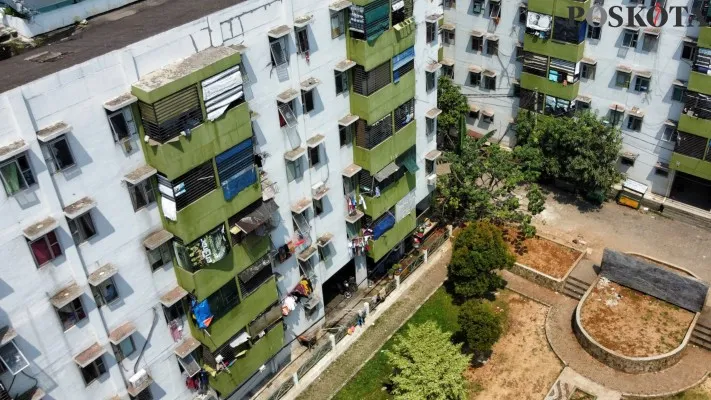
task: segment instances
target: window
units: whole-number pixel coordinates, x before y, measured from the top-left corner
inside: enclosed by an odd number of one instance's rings
[[[636,48],[637,43],[638,39],[638,31],[634,30],[626,29],[624,29],[622,45],[623,47],[632,48]]]
[[[94,298],[98,306],[108,305],[115,301],[119,299],[119,294],[116,287],[113,277],[112,277],[95,286],[91,287]]]
[[[481,114],[483,115],[482,120],[485,123],[493,123],[494,121],[494,113],[492,112],[488,112],[487,114],[486,110]]]
[[[80,298],[77,298],[68,304],[57,310],[64,332],[77,324],[79,322],[85,319],[87,316],[83,308]]]
[[[30,366],[25,356],[14,341],[12,339],[4,345],[0,347],[0,374],[9,371],[13,376],[18,374],[28,367]]]
[[[482,51],[483,47],[483,37],[472,36],[471,39],[471,50],[475,52]]]
[[[481,73],[479,72],[471,72],[470,70],[469,75],[469,84],[472,86],[480,86],[481,82]]]
[[[314,110],[314,103],[313,90],[305,91],[301,90],[301,98],[303,110],[303,113],[308,113]]]
[[[675,84],[673,85],[672,94],[672,100],[677,101],[684,101],[684,96],[686,88],[684,86]]]
[[[309,43],[309,37],[307,27],[302,27],[304,28],[299,28],[295,29],[296,42],[297,48],[297,54],[308,54],[310,50]]]
[[[340,146],[343,147],[351,144],[352,140],[352,133],[351,126],[339,126],[339,138]]]
[[[52,173],[58,172],[69,168],[75,165],[75,161],[68,143],[66,136],[63,135],[43,145],[42,149],[45,160],[49,168]]]
[[[349,88],[348,77],[348,71],[335,71],[335,78],[336,94],[340,94],[343,93],[348,92]]]
[[[299,179],[303,176],[303,168],[301,158],[300,156],[299,158],[293,161],[286,160],[287,177],[289,182]]]
[[[622,120],[624,112],[623,108],[622,110],[611,109],[610,112],[610,121],[611,125],[616,126],[620,124]]]
[[[333,10],[331,13],[331,30],[332,38],[336,38],[342,36],[345,32],[345,17],[344,10],[340,10],[335,12]]]
[[[86,385],[88,385],[94,381],[107,372],[106,366],[103,361],[103,356],[99,356],[96,360],[93,361],[85,367],[81,367],[81,373],[83,378]]]
[[[620,157],[620,161],[622,165],[629,166],[634,166],[635,162],[635,158],[631,156],[624,156],[624,155]]]
[[[324,213],[324,208],[323,204],[322,199],[313,199],[313,204],[314,214],[315,216],[319,216]]]
[[[30,247],[36,266],[40,267],[62,255],[62,249],[58,242],[55,232],[52,231],[39,238],[29,242]]]
[[[135,352],[136,350],[135,344],[131,334],[122,341],[117,345],[112,344],[112,348],[118,362],[123,360]]]
[[[108,114],[108,118],[113,137],[115,142],[127,139],[136,133],[136,127],[130,107],[125,107],[122,109]]]
[[[472,3],[472,12],[475,14],[481,14],[481,13],[483,9],[483,0],[473,0]]]
[[[655,175],[656,175],[664,177],[668,177],[669,173],[668,169],[663,169],[658,167],[656,168],[655,169]]]
[[[642,126],[642,118],[637,116],[632,115],[628,115],[627,129],[635,131],[640,131]]]
[[[658,40],[659,38],[657,34],[644,33],[643,44],[643,51],[655,51],[657,47]]]
[[[236,282],[233,280],[230,281],[208,297],[207,300],[211,310],[214,316],[214,320],[216,320],[223,316],[230,310],[240,303],[238,291]]]
[[[414,47],[411,47],[396,55],[392,60],[393,82],[399,82],[400,78],[406,74],[414,69],[414,60],[415,56]]]
[[[595,79],[596,65],[584,63],[581,63],[581,77],[587,79]]]
[[[33,173],[26,154],[21,154],[1,164],[0,165],[0,177],[7,195],[10,196],[23,190],[36,183]]]
[[[521,92],[520,82],[515,81],[517,82],[512,82],[512,95],[515,97],[520,97],[520,90]]]
[[[274,275],[272,268],[272,260],[269,255],[265,255],[250,266],[238,274],[240,288],[243,298],[257,290],[260,286]]]
[[[91,215],[91,210],[73,219],[68,219],[68,222],[71,233],[74,240],[77,245],[82,243],[93,237],[97,234]]]
[[[638,76],[636,76],[635,85],[635,90],[641,92],[647,92],[649,91],[650,79],[646,77]]]
[[[559,116],[562,115],[570,115],[574,108],[574,103],[571,104],[571,101],[546,95],[545,98],[544,114],[547,115]]]
[[[554,17],[553,34],[553,39],[573,44],[578,44],[583,42],[585,38],[587,30],[587,21],[585,20],[580,21],[572,20],[567,17],[559,17]]]
[[[522,43],[518,42],[515,48],[515,53],[516,61],[521,61],[523,57],[524,51],[524,49]]]
[[[443,42],[446,45],[453,45],[455,41],[455,31],[453,30],[444,30],[443,28],[442,32],[442,36]]]
[[[288,45],[287,36],[283,36],[278,38],[273,38],[269,37],[270,51],[272,67],[279,67],[288,64],[287,45]]]
[[[468,113],[469,117],[476,120],[477,119],[479,118],[479,110],[477,109],[473,109],[471,107]]]
[[[426,72],[426,92],[430,92],[436,88],[436,76],[434,72]]]
[[[489,0],[489,17],[494,18],[498,18],[500,15],[500,3],[497,1],[493,1]]]
[[[157,248],[152,250],[148,250],[147,253],[148,260],[151,267],[152,271],[156,271],[158,269],[171,262],[172,262],[171,243],[167,242],[161,245]]]
[[[392,76],[393,72],[391,67],[391,63],[389,60],[366,72],[363,66],[359,65],[355,65],[352,69],[352,89],[354,92],[364,96],[369,96],[392,82]]]
[[[318,165],[320,162],[320,145],[313,147],[309,147],[308,150],[309,166],[312,167]]]
[[[590,102],[588,101],[577,100],[576,103],[576,109],[580,111],[580,112],[584,112],[590,109]]]
[[[435,42],[437,37],[437,22],[426,22],[426,42],[429,43]]]
[[[182,299],[176,303],[169,307],[162,306],[167,323],[170,323],[171,321],[178,320],[182,319],[185,315],[185,307]]]
[[[492,39],[488,39],[487,42],[487,54],[490,55],[498,55],[498,39],[494,40]]]
[[[588,25],[587,30],[587,38],[590,39],[599,40],[601,37],[601,30],[602,26],[600,25]]]
[[[496,76],[485,75],[484,80],[484,88],[488,90],[496,90]]]
[[[683,43],[682,52],[680,58],[689,61],[693,62],[695,58],[697,51],[697,47],[696,43],[685,41]]]
[[[133,204],[134,211],[137,211],[156,201],[150,178],[146,180],[142,181],[135,185],[127,183],[127,187]]]
[[[434,118],[426,118],[426,133],[427,135],[431,135],[435,133],[436,131],[436,123]]]
[[[676,143],[678,135],[677,129],[676,126],[666,125],[665,124],[665,129],[662,135],[661,140],[667,142]]]
[[[452,65],[443,65],[442,68],[442,74],[445,76],[447,76],[452,79],[454,78],[454,66]]]
[[[616,82],[615,84],[617,87],[628,88],[630,83],[631,77],[631,73],[627,72],[619,71],[617,71],[616,76]]]
[[[526,24],[527,22],[527,5],[525,4],[520,4],[519,7],[519,16],[518,20],[519,24]]]
[[[296,126],[297,122],[296,117],[293,111],[293,100],[286,103],[281,103],[277,102],[278,107],[280,127],[292,127]]]

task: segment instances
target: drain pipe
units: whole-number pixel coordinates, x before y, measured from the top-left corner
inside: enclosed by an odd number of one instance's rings
[[[145,351],[154,331],[158,321],[158,313],[155,306],[152,308],[153,314],[153,318],[152,325],[139,355],[134,366],[134,374],[138,372],[138,367],[141,360],[144,355]]]

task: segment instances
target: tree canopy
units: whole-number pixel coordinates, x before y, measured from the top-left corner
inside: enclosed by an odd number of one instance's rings
[[[503,320],[504,314],[496,312],[491,303],[480,301],[482,300],[468,300],[461,306],[458,318],[461,333],[464,338],[468,348],[477,353],[485,353],[490,351],[503,332]]]
[[[398,337],[390,350],[385,351],[388,362],[393,368],[392,378],[394,399],[401,400],[466,400],[466,381],[462,375],[465,371],[469,363],[469,357],[461,353],[461,346],[451,343],[451,334],[441,330],[434,321],[428,321],[418,325],[409,326],[403,335]]]
[[[497,274],[498,270],[510,268],[514,264],[515,260],[503,238],[501,230],[496,226],[488,222],[479,221],[464,228],[456,237],[451,259],[448,268],[449,279],[453,285],[455,294],[465,298],[480,298],[493,291],[505,287],[505,281]]]
[[[464,122],[464,117],[468,110],[467,100],[460,90],[448,76],[442,75],[439,79],[437,90],[438,90],[438,108],[443,112],[437,117],[438,140],[439,148],[456,149],[460,140],[455,138],[460,135],[466,135],[466,125]]]
[[[617,169],[617,161],[622,144],[622,136],[619,128],[599,120],[596,115],[589,112],[576,114],[576,117],[538,118],[536,114],[522,110],[517,117],[517,147],[536,149],[542,153],[541,174],[546,178],[563,180],[572,183],[583,192],[588,193],[600,191],[607,192],[613,185],[621,180],[622,176]]]

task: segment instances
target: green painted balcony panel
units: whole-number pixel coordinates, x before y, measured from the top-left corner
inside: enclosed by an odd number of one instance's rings
[[[354,146],[354,163],[368,170],[373,174],[379,171],[394,160],[399,156],[416,144],[416,123],[413,121],[397,132],[391,137],[369,150],[359,146]]]
[[[549,15],[553,15],[554,9],[555,9],[554,2],[549,0],[529,0],[527,3],[527,10],[530,11]]]
[[[701,27],[699,31],[698,44],[699,47],[711,49],[711,27]]]
[[[671,157],[670,168],[707,180],[711,180],[711,162],[705,161],[674,152]]]
[[[707,138],[711,138],[711,120],[696,117],[692,117],[685,114],[682,114],[679,119],[678,130],[696,135]]]
[[[131,93],[145,103],[152,104],[159,100],[179,91],[189,86],[194,85],[206,79],[237,65],[241,62],[241,57],[238,51],[226,46],[209,48],[166,66],[142,77],[139,81],[132,85]]]
[[[364,40],[359,40],[348,37],[347,42],[347,53],[349,59],[364,67],[366,72],[390,60],[395,56],[409,48],[414,46],[416,37],[415,32],[416,25],[412,19],[408,19],[383,33],[371,44]]]
[[[578,62],[583,58],[584,50],[584,42],[579,44],[573,44],[564,42],[556,41],[552,39],[545,40],[525,33],[524,38],[524,50],[542,55],[574,62]]]
[[[279,299],[275,277],[271,277],[268,281],[264,283],[254,292],[242,300],[242,302],[213,323],[207,329],[206,333],[196,327],[191,318],[189,318],[189,324],[193,336],[203,344],[212,352],[224,344],[238,332],[244,328],[262,312]]]
[[[711,76],[697,72],[692,71],[689,77],[687,90],[707,94],[711,94]]]
[[[177,236],[185,243],[190,243],[225,221],[262,197],[260,184],[257,182],[242,191],[230,201],[226,201],[220,186],[178,212],[176,222],[163,218],[163,224],[165,229]]]
[[[200,165],[239,143],[251,137],[252,133],[249,108],[246,102],[228,111],[220,118],[213,122],[206,121],[192,130],[190,138],[179,136],[179,141],[158,146],[151,146],[143,141],[144,134],[143,127],[139,128],[144,154],[147,162],[171,180],[177,178],[193,168]],[[138,115],[137,106],[134,111],[134,115]]]
[[[572,7],[578,7],[582,8],[586,12],[590,9],[591,0],[582,1],[574,0],[554,0],[554,15],[556,16],[568,18],[569,16],[569,9]],[[576,18],[576,20],[581,20],[585,19],[585,13],[581,16]],[[544,2],[541,0],[533,0],[530,2],[539,3]]]
[[[578,94],[579,82],[573,84],[563,85],[562,83],[552,82],[546,78],[524,72],[521,75],[521,88],[532,90],[537,90],[542,93],[559,98],[570,100],[575,99]]]
[[[369,122],[374,122],[379,120],[407,101],[415,97],[415,69],[402,76],[398,83],[391,83],[369,96],[364,96],[356,93],[351,90],[350,97],[351,113]]]
[[[416,228],[416,212],[414,211],[408,215],[394,225],[391,229],[381,236],[378,240],[370,242],[370,250],[368,254],[376,263],[378,261],[384,256],[393,248],[410,234]]]
[[[376,219],[391,208],[406,195],[416,187],[416,178],[414,174],[407,173],[393,184],[381,191],[381,195],[377,197],[364,196],[367,209],[364,213]]]
[[[276,326],[250,348],[244,356],[237,358],[236,362],[229,368],[229,373],[225,371],[219,373],[214,377],[209,377],[209,383],[212,388],[220,392],[223,396],[227,396],[236,389],[247,379],[280,350],[284,343],[284,328],[282,323]]]
[[[216,291],[230,280],[235,278],[238,274],[268,253],[271,247],[271,242],[268,236],[259,236],[252,234],[246,237],[242,243],[233,247],[230,251],[229,255],[215,264],[211,264],[209,267],[200,269],[192,273],[180,267],[176,266],[175,271],[179,285],[196,296],[198,301],[201,301]]]

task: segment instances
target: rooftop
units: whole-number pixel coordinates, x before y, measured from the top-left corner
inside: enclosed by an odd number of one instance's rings
[[[208,0],[204,1],[184,0],[172,0],[167,8],[162,1],[146,0],[89,19],[88,24],[79,31],[61,40],[47,44],[0,62],[0,92],[4,92],[118,49],[140,41],[245,1],[246,0]],[[49,51],[60,56],[44,61],[40,59],[26,60]]]

